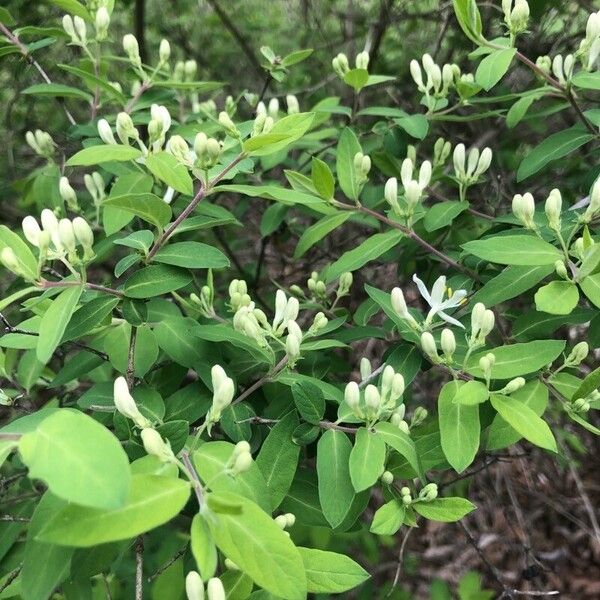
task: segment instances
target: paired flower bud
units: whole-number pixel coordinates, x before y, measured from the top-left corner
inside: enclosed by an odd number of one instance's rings
[[[54,155],[54,143],[50,134],[37,128],[34,132],[28,131],[25,136],[26,142],[38,155],[49,159]]]
[[[338,298],[340,298],[348,294],[352,285],[353,281],[353,276],[351,272],[345,272],[340,276],[339,280],[337,292],[336,294]]]
[[[332,61],[332,65],[333,69],[338,76],[343,79],[350,69],[348,60],[346,55],[340,52]]]
[[[483,303],[476,303],[471,314],[471,335],[469,341],[469,345],[473,347],[482,345],[485,341],[485,339],[493,329],[495,325],[495,316],[492,310],[487,309]]]
[[[434,149],[433,166],[436,167],[441,166],[445,163],[447,159],[450,154],[451,148],[451,143],[447,141],[440,137],[436,141],[434,145]]]
[[[164,441],[160,434],[154,428],[144,428],[141,432],[141,438],[147,454],[155,456],[162,462],[167,463],[175,461],[175,456],[168,441]]]
[[[357,54],[355,58],[355,65],[357,69],[362,69],[366,70],[368,69],[370,57],[368,51],[364,51]]]
[[[565,86],[569,83],[572,76],[575,64],[575,60],[573,55],[569,54],[565,57],[559,54],[555,56],[552,62],[552,71],[556,79],[564,86]]]
[[[187,575],[185,581],[185,586],[187,598],[189,600],[204,600],[205,596],[204,584],[202,579],[199,573],[195,571],[190,571]]]
[[[355,174],[355,177],[360,186],[368,180],[368,175],[371,169],[371,160],[369,156],[365,155],[361,152],[357,152],[354,157],[353,161]]]
[[[526,382],[523,377],[516,377],[508,382],[502,390],[499,392],[505,394],[510,394],[515,392],[522,388]]]
[[[523,195],[517,194],[513,197],[512,208],[513,213],[525,228],[531,229],[535,229],[534,217],[535,211],[535,204],[534,199],[531,193],[528,192]]]
[[[296,96],[291,94],[286,96],[287,111],[289,115],[294,114],[298,114],[300,111],[299,103]]]
[[[583,341],[575,345],[568,356],[565,361],[565,365],[570,367],[577,366],[586,359],[589,353],[589,346],[587,342]]]
[[[554,188],[550,193],[545,203],[545,213],[548,220],[549,227],[555,231],[559,231],[561,223],[562,197],[560,192],[558,189]]]
[[[219,112],[218,120],[219,124],[223,127],[227,134],[232,137],[237,139],[241,137],[241,134],[227,112],[223,111]]]
[[[250,445],[245,441],[240,441],[235,446],[230,461],[232,474],[236,475],[244,472],[251,468],[253,461],[250,450]]]
[[[84,20],[78,16],[72,17],[69,15],[65,15],[62,20],[63,29],[70,36],[72,45],[85,46],[87,43],[87,28]]]
[[[429,502],[437,498],[438,494],[438,488],[437,484],[433,483],[429,483],[422,488],[419,493],[419,499],[426,502]]]
[[[513,0],[502,0],[502,6],[504,14],[504,19],[509,29],[510,33],[514,36],[526,30],[527,28],[530,12],[529,6],[527,0],[514,0],[514,7],[513,4]]]

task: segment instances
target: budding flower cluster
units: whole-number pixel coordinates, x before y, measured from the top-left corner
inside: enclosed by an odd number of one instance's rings
[[[529,6],[527,0],[514,0],[514,7],[513,4],[513,0],[502,0],[502,7],[504,15],[504,20],[512,36],[516,36],[517,34],[521,33],[527,29],[530,12]]]
[[[395,371],[390,365],[386,365],[382,372],[378,387],[370,383],[364,388],[363,400],[361,404],[361,393],[357,382],[349,382],[345,388],[344,399],[346,403],[356,417],[370,421],[375,421],[385,416],[389,416],[397,408],[405,389],[405,382],[403,376]],[[405,407],[401,404],[402,416]]]
[[[338,288],[336,294],[337,298],[340,298],[348,294],[352,285],[353,280],[353,276],[351,272],[345,272],[340,276],[339,281]]]
[[[487,336],[493,329],[495,325],[495,316],[492,310],[487,309],[483,303],[479,302],[474,305],[471,315],[471,335],[468,342],[470,347],[473,348],[483,345]]]
[[[298,100],[296,96],[291,94],[286,96],[286,102],[288,115],[294,114],[298,114],[300,112],[300,108]]]
[[[84,174],[84,183],[87,190],[92,197],[94,203],[97,207],[106,196],[104,180],[99,172],[94,172],[91,174]]]
[[[441,137],[435,141],[434,147],[433,168],[438,167],[443,165],[446,161],[450,154],[452,146],[450,142],[445,140]]]
[[[164,106],[156,104],[151,105],[151,119],[148,125],[149,141],[154,152],[160,151],[165,141],[166,134],[171,125],[171,117],[168,109]]]
[[[210,137],[210,138],[203,132],[199,132],[196,136],[194,142],[194,152],[196,156],[196,165],[203,169],[209,169],[217,163],[222,151],[222,145],[217,139]]]
[[[101,6],[97,11],[95,16],[95,20],[94,24],[96,33],[96,40],[101,41],[106,39],[110,22],[110,14],[105,6]]]
[[[83,46],[87,45],[87,28],[84,19],[78,16],[72,17],[69,15],[64,15],[62,22],[64,31],[70,36],[72,45]]]
[[[406,158],[403,162],[401,168],[401,181],[404,188],[404,193],[409,215],[413,214],[417,204],[422,198],[424,192],[431,180],[432,172],[432,164],[428,161],[424,161],[419,170],[417,179],[412,178],[415,170],[415,164],[410,158]]]
[[[589,353],[589,346],[587,342],[583,341],[575,345],[566,359],[564,363],[566,367],[572,367],[577,366],[586,359]]]
[[[193,166],[196,158],[195,153],[191,151],[187,142],[181,135],[174,135],[169,138],[166,147],[166,151],[174,156],[179,163],[189,168]]]
[[[284,513],[286,514],[279,515],[274,519],[275,523],[283,530],[287,528],[293,527],[296,521],[296,516],[292,513]]]
[[[338,76],[343,79],[350,69],[348,59],[346,55],[340,52],[337,56],[332,59],[332,65],[333,69]]]
[[[137,427],[143,430],[152,427],[152,423],[140,412],[134,399],[131,395],[129,389],[126,379],[121,376],[115,380],[113,393],[114,403],[117,411],[127,418],[132,420]]]
[[[93,250],[94,238],[93,231],[87,222],[82,217],[77,217],[71,220],[64,218],[59,221],[53,212],[49,209],[44,209],[41,214],[42,228],[33,216],[26,216],[22,222],[23,232],[28,242],[39,249],[40,261],[60,259],[67,255],[70,262],[76,264],[89,262],[94,256]],[[79,244],[83,250],[83,256],[79,258],[76,251]]]
[[[275,312],[271,327],[272,331],[277,335],[282,335],[287,327],[289,322],[297,319],[299,312],[299,302],[297,298],[293,297],[288,298],[283,290],[279,290],[276,292],[275,303]]]
[[[218,116],[218,121],[221,126],[229,136],[238,139],[241,137],[241,134],[234,123],[229,115],[226,111],[221,111]]]
[[[27,144],[40,156],[50,159],[54,154],[54,143],[50,134],[37,128],[34,132],[28,131],[25,136]]]
[[[480,152],[478,148],[472,148],[467,155],[465,145],[461,143],[455,147],[453,155],[453,164],[456,179],[464,186],[468,186],[476,183],[479,179],[489,168],[491,164],[493,154],[491,149],[487,147]]]
[[[422,488],[419,493],[419,500],[426,502],[430,502],[437,498],[438,494],[438,488],[437,484],[433,483],[429,483]]]
[[[491,372],[496,360],[496,356],[492,353],[488,353],[479,359],[479,366],[482,371],[487,383],[488,388],[491,377]]]
[[[418,90],[424,94],[428,99],[431,95],[434,98],[445,98],[448,94],[451,88],[455,86],[456,80],[460,78],[460,68],[455,64],[445,64],[441,67],[435,63],[432,57],[428,54],[423,54],[420,65],[418,61],[413,59],[410,63],[410,72]],[[425,80],[423,77],[423,71],[425,74]]]
[[[253,125],[252,136],[255,136],[269,133],[272,129],[275,122],[272,116],[267,115],[266,110],[263,103],[259,103],[260,113],[257,109],[257,114],[254,121]]]
[[[315,271],[313,271],[310,278],[307,282],[307,286],[309,291],[317,297],[324,299],[326,299],[327,295],[326,285],[324,281],[319,280],[319,274]]]
[[[402,502],[405,506],[409,506],[412,502],[412,498],[411,493],[409,488],[405,486],[401,488],[400,493]]]

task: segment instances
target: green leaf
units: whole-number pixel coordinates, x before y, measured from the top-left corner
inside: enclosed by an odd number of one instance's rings
[[[368,70],[364,69],[355,68],[349,70],[344,76],[344,82],[350,86],[353,87],[356,92],[358,92],[367,84],[369,77]]]
[[[172,214],[170,206],[157,196],[150,193],[136,193],[119,196],[111,196],[102,203],[103,207],[113,207],[138,217],[162,230],[165,225],[170,222]]]
[[[173,360],[177,363],[186,367],[193,367],[201,364],[206,358],[203,345],[194,334],[194,330],[197,326],[197,322],[190,317],[173,316],[164,318],[155,326],[154,331],[158,343],[161,349]]]
[[[113,85],[108,81],[92,73],[70,65],[62,64],[57,64],[59,68],[80,78],[91,90],[95,90],[97,87],[103,90],[110,96],[124,106],[127,102],[127,97]]]
[[[193,182],[186,166],[180,163],[173,155],[166,152],[158,152],[158,153],[147,156],[145,160],[145,164],[149,171],[158,179],[182,194],[189,196],[193,195]]]
[[[468,381],[459,387],[453,400],[454,403],[470,406],[475,406],[488,400],[489,394],[487,386],[478,381]]]
[[[530,289],[551,273],[554,273],[554,264],[542,266],[508,266],[500,273],[490,280],[478,291],[474,295],[470,300],[473,305],[478,302],[483,302],[487,307],[492,307],[500,303],[515,297]]]
[[[335,594],[345,592],[358,586],[370,577],[369,573],[349,557],[338,553],[309,548],[298,547],[306,572],[308,593],[323,594]]]
[[[86,20],[91,21],[93,20],[90,14],[86,8],[82,4],[76,0],[50,0],[50,2],[61,9],[69,14],[78,16]]]
[[[212,537],[208,523],[202,515],[196,514],[193,518],[190,531],[190,547],[195,560],[199,572],[203,580],[206,581],[215,575],[218,564],[218,558],[216,546]]]
[[[28,95],[35,95],[51,97],[68,98],[75,98],[82,99],[88,102],[92,100],[92,95],[78,88],[62,84],[50,83],[42,83],[33,85],[23,90],[21,93]]]
[[[588,299],[592,304],[598,308],[600,308],[600,274],[596,274],[585,277],[579,284],[582,290]]]
[[[70,575],[71,560],[74,550],[63,546],[40,543],[35,538],[57,511],[64,506],[64,502],[47,491],[42,497],[34,512],[28,529],[26,542],[23,554],[23,564],[20,577],[23,597],[32,600],[45,600],[51,596],[55,588]]]
[[[594,139],[594,135],[577,127],[574,127],[551,135],[543,141],[526,155],[519,167],[517,173],[517,181],[520,182],[541,170],[549,163],[564,157],[583,145]]]
[[[293,384],[291,388],[294,402],[302,418],[309,423],[314,424],[318,424],[323,417],[325,410],[325,399],[322,390],[312,383],[304,381],[300,381]]]
[[[565,340],[556,340],[548,339],[516,344],[510,344],[489,350],[485,350],[472,356],[467,363],[467,372],[477,377],[482,377],[483,373],[479,367],[479,359],[490,351],[497,357],[492,370],[492,379],[507,379],[535,372],[551,363],[561,354],[566,344]]]
[[[126,280],[123,291],[126,296],[133,298],[147,298],[162,295],[179,289],[187,285],[192,281],[192,277],[188,271],[171,266],[157,265],[152,265],[138,270]]]
[[[403,233],[394,229],[382,233],[378,233],[368,238],[358,246],[353,249],[346,252],[338,259],[333,263],[327,267],[326,276],[326,282],[329,283],[339,277],[342,273],[355,271],[369,262],[375,260],[398,244],[404,235]]]
[[[580,88],[585,89],[596,90],[600,90],[600,72],[597,71],[593,72],[579,71],[572,77],[571,81],[574,86]]]
[[[332,173],[328,165],[323,161],[313,156],[312,162],[311,175],[312,182],[316,190],[323,199],[328,200],[333,199],[335,188],[335,181]]]
[[[437,498],[429,502],[422,502],[414,503],[412,506],[415,511],[427,519],[442,522],[456,522],[474,510],[476,506],[466,499],[458,497],[452,497],[448,498]]]
[[[310,129],[316,113],[298,113],[284,117],[277,121],[269,133],[257,135],[246,140],[243,144],[243,151],[253,156],[265,156],[282,150],[294,142],[298,140]]]
[[[518,399],[498,394],[491,394],[491,401],[492,405],[504,420],[523,437],[533,444],[553,452],[557,452],[556,442],[551,430],[545,421],[523,402]]]
[[[16,23],[14,19],[10,13],[6,8],[0,7],[0,23],[1,23],[8,26],[12,26]]]
[[[170,477],[142,474],[132,475],[130,490],[123,506],[109,510],[103,510],[68,504],[51,518],[36,537],[38,541],[66,546],[88,547],[109,542],[130,539],[166,523],[179,514],[187,502],[190,494],[190,484],[182,480]]]
[[[554,265],[555,261],[562,257],[562,253],[554,246],[536,237],[516,234],[516,235],[497,236],[468,242],[462,245],[467,252],[490,262],[509,265],[534,266]]]
[[[498,83],[506,73],[516,53],[516,48],[507,48],[494,51],[483,59],[476,70],[475,79],[476,83],[488,91]]]
[[[294,258],[300,258],[313,246],[327,235],[345,222],[351,217],[353,213],[349,211],[341,211],[324,217],[303,231],[294,252]]]
[[[453,0],[453,6],[455,15],[461,28],[467,37],[474,43],[479,45],[483,39],[481,34],[482,30],[481,17],[477,5],[476,0]]]
[[[519,98],[511,107],[506,115],[506,123],[508,128],[511,129],[515,127],[523,119],[531,105],[545,94],[545,92],[541,92],[536,94],[532,93]]]
[[[422,478],[423,474],[420,462],[414,442],[409,435],[402,431],[390,422],[379,422],[374,426],[376,431],[390,447],[397,451],[400,455],[404,457],[417,474]]]
[[[469,208],[469,202],[447,201],[433,205],[426,213],[423,222],[425,229],[430,232],[435,231],[451,224],[456,217]]]
[[[40,325],[38,342],[36,352],[39,361],[45,364],[50,360],[55,350],[60,343],[63,337],[68,324],[75,310],[83,289],[80,285],[65,288],[53,301],[42,317]]]
[[[548,401],[549,392],[545,384],[538,380],[533,380],[526,383],[522,388],[511,394],[511,397],[521,402],[533,410],[537,416],[541,416],[546,408]],[[505,448],[515,444],[523,437],[513,428],[497,413],[489,428],[487,439],[486,448],[490,450],[495,450]]]
[[[85,148],[75,154],[66,162],[66,166],[91,166],[113,161],[118,161],[120,162],[134,160],[142,156],[142,152],[138,149],[130,146],[118,145],[111,144],[109,145],[98,145]]]
[[[336,171],[340,186],[344,194],[350,199],[357,200],[359,195],[359,187],[357,183],[354,165],[354,158],[357,153],[362,151],[360,144],[353,130],[349,128],[343,129],[338,141],[336,159]]]
[[[241,506],[241,514],[217,513],[208,522],[215,542],[220,551],[231,560],[259,586],[278,597],[288,600],[305,600],[307,591],[307,582],[301,555],[289,537],[260,507],[242,496],[225,492],[216,492],[210,495],[220,502],[235,503]]]
[[[349,470],[349,458],[352,449],[352,445],[346,434],[329,428],[321,437],[317,446],[317,468],[319,497],[323,513],[332,528],[339,526],[344,520],[351,506],[355,496]]]
[[[374,433],[363,427],[357,429],[354,445],[350,454],[349,463],[350,477],[355,491],[358,492],[369,488],[375,484],[385,469],[386,446],[382,437]]]
[[[292,52],[284,57],[281,62],[282,67],[288,67],[303,61],[307,58],[313,53],[313,49],[303,49]]]
[[[22,238],[8,227],[4,225],[0,225],[0,252],[7,247],[12,249],[16,256],[20,264],[22,270],[26,278],[32,281],[38,279],[38,262],[36,258],[33,254],[28,245]]]
[[[406,512],[405,506],[395,498],[382,506],[375,512],[370,528],[370,532],[379,535],[394,535],[400,528],[403,524]]]
[[[296,472],[300,450],[300,446],[296,445],[292,440],[292,436],[299,422],[296,413],[292,411],[282,418],[271,430],[263,443],[256,459],[256,463],[264,476],[271,498],[271,506],[274,511],[282,502],[289,490]]]
[[[451,381],[442,388],[438,400],[439,423],[442,449],[449,463],[458,473],[462,473],[473,461],[478,450],[480,435],[479,408],[477,405],[472,406],[454,402],[454,398],[459,391],[463,382]]]
[[[73,314],[66,328],[61,342],[77,339],[89,333],[107,317],[110,315],[119,302],[119,299],[111,296],[103,296],[90,301],[85,304]]]
[[[415,114],[413,115],[406,115],[393,119],[396,124],[407,132],[408,134],[417,139],[423,140],[427,135],[429,128],[429,122],[425,116],[421,114]]]
[[[23,461],[29,469],[29,477],[43,480],[53,494],[67,501],[100,509],[116,508],[123,505],[129,491],[130,479],[129,463],[126,455],[117,438],[102,425],[90,417],[76,410],[63,409],[49,416],[33,431],[24,435],[19,442],[19,450]]]
[[[160,249],[155,255],[153,260],[157,262],[180,267],[184,267],[194,269],[216,269],[229,267],[229,260],[225,254],[215,247],[203,243],[192,241],[183,241],[169,244]]]
[[[546,285],[539,288],[535,295],[536,310],[556,315],[566,315],[571,313],[577,306],[579,299],[579,293],[576,285],[567,281],[553,281]]]
[[[587,375],[583,381],[577,389],[573,395],[571,399],[574,401],[580,398],[585,398],[596,390],[600,385],[600,366]]]

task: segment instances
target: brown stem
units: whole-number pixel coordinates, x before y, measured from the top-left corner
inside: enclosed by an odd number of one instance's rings
[[[163,233],[150,250],[145,262],[150,262],[154,256],[167,241],[181,223],[192,213],[202,200],[216,184],[220,182],[227,173],[237,165],[240,161],[244,159],[246,155],[242,152],[212,180],[205,185],[201,185],[197,193],[188,205],[169,227]]]
[[[125,296],[121,291],[101,285],[90,283],[83,283],[80,281],[71,281],[67,280],[59,281],[47,281],[45,280],[37,284],[42,289],[46,289],[64,287],[70,287],[82,285],[88,289],[105,293],[121,298]]]
[[[141,535],[137,537],[135,545],[136,570],[135,585],[135,600],[143,600],[143,551],[144,549],[143,536]]]

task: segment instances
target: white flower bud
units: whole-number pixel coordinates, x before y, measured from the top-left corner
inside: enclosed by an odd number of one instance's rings
[[[64,176],[59,179],[59,192],[62,198],[67,204],[69,207],[73,207],[77,206],[77,197],[75,191],[71,186],[68,179]]]
[[[214,578],[209,579],[207,586],[207,594],[208,600],[226,600],[226,596],[224,588],[222,583],[220,579],[216,577],[212,577]]]
[[[64,31],[70,36],[72,43],[76,43],[79,41],[76,33],[74,27],[73,18],[69,15],[64,15],[62,19],[62,24]]]
[[[98,133],[100,137],[105,144],[113,145],[117,144],[116,140],[113,134],[112,128],[106,119],[100,119],[97,125]]]
[[[86,44],[87,32],[87,28],[84,19],[76,15],[73,19],[75,30],[78,36],[82,43]]]
[[[355,382],[349,382],[346,386],[344,393],[344,399],[346,403],[355,413],[358,408],[360,403],[360,390],[358,384]]]
[[[16,274],[20,274],[21,270],[21,266],[19,261],[13,249],[7,246],[2,249],[0,253],[0,260],[5,267],[9,270]]]
[[[535,225],[533,219],[535,212],[535,203],[531,193],[527,193],[523,195],[517,194],[513,197],[512,206],[512,211],[519,221],[527,228],[534,228]]]
[[[184,70],[185,76],[187,81],[193,81],[196,75],[197,71],[197,62],[192,59],[185,61],[184,66]]]
[[[414,167],[413,160],[407,158],[403,160],[401,167],[401,180],[402,184],[405,188],[409,185],[412,180],[412,178]]]
[[[380,478],[383,484],[390,485],[394,482],[394,478],[393,474],[389,471],[384,471]]]
[[[410,317],[403,293],[400,287],[394,287],[391,293],[391,301],[392,307],[397,314],[402,318],[410,318]]]
[[[124,377],[120,376],[114,381],[114,403],[117,410],[124,416],[134,421],[135,424],[141,429],[151,427],[150,421],[143,416],[140,412],[135,401],[131,395],[126,381]]]
[[[437,347],[433,335],[429,332],[423,332],[421,335],[421,346],[425,354],[434,362],[439,362],[439,357],[437,351]]]
[[[412,59],[410,63],[410,72],[413,79],[417,85],[418,90],[425,92],[425,87],[423,82],[422,73],[421,67],[417,60]]]
[[[102,40],[106,38],[108,30],[110,23],[110,16],[108,11],[106,7],[102,6],[97,10],[95,17],[95,23],[96,37],[98,40]]]
[[[492,151],[488,146],[482,150],[474,175],[475,179],[476,178],[480,177],[484,172],[488,170],[491,164],[493,153],[492,155]]]
[[[171,462],[175,460],[175,457],[170,447],[169,443],[164,441],[160,434],[154,428],[143,428],[140,434],[143,444],[147,454],[155,456],[161,460],[161,462]]]
[[[61,243],[64,248],[69,252],[75,252],[76,246],[76,241],[72,221],[66,218],[64,218],[59,221],[58,227],[58,231]]]
[[[417,181],[411,180],[405,188],[405,198],[408,205],[412,211],[421,198],[422,194],[422,190]]]
[[[516,377],[507,383],[507,385],[503,388],[502,392],[506,394],[510,394],[522,388],[526,383],[524,377]]]
[[[136,38],[133,34],[126,34],[123,38],[122,42],[124,51],[128,56],[130,61],[137,67],[141,66],[141,58],[139,52],[139,46],[138,42]]]
[[[219,382],[217,387],[214,388],[213,395],[213,401],[212,405],[215,410],[218,413],[222,412],[225,408],[231,404],[235,393],[235,388],[233,380],[225,375],[225,378]]]
[[[455,174],[458,179],[464,178],[465,174],[465,144],[459,143],[455,148],[453,154],[453,162]]]
[[[40,227],[37,221],[34,217],[30,216],[26,216],[22,222],[22,227],[24,235],[28,242],[35,247],[39,247],[39,238],[41,231]]]
[[[290,320],[296,320],[298,316],[299,312],[299,302],[297,298],[293,297],[287,300],[287,302],[284,313],[284,322],[288,322]]]
[[[298,325],[295,320],[291,320],[287,322],[287,327],[288,333],[293,335],[296,337],[301,341],[303,338],[303,334],[300,327]]]
[[[399,208],[398,203],[398,186],[397,179],[394,177],[387,179],[384,190],[384,195],[385,199],[392,208]]]
[[[224,111],[219,112],[218,120],[219,124],[225,129],[227,133],[233,137],[239,137],[240,134],[230,116]]]
[[[399,373],[395,373],[394,377],[392,381],[392,398],[395,400],[401,397],[405,390],[405,381],[403,375]]]
[[[594,182],[590,194],[590,201],[588,206],[584,215],[584,221],[589,222],[600,210],[600,178]]]
[[[370,377],[372,372],[372,368],[370,360],[366,357],[362,357],[360,363],[360,368],[359,368],[362,382]]]
[[[204,600],[205,596],[204,589],[204,585],[201,577],[198,572],[194,571],[190,571],[187,575],[185,581],[185,586],[187,598],[189,600]]]
[[[579,365],[582,361],[586,359],[589,353],[589,346],[587,342],[583,341],[575,345],[566,360],[565,363],[569,365],[575,366]]]
[[[431,179],[432,173],[432,166],[430,161],[424,161],[421,166],[419,170],[419,178],[418,182],[420,187],[423,191],[429,184]]]
[[[93,232],[90,226],[83,218],[79,217],[75,217],[72,222],[74,233],[78,241],[84,249],[89,249],[93,247],[94,241],[94,237]]]
[[[241,452],[235,459],[232,469],[237,474],[245,472],[249,470],[253,463],[252,455],[248,452]]]
[[[171,52],[170,44],[168,40],[162,39],[160,43],[159,50],[159,59],[161,63],[165,63],[169,60]]]
[[[296,96],[291,94],[286,96],[286,102],[287,106],[288,114],[296,114],[300,112],[299,102]]]
[[[285,347],[286,349],[286,354],[288,358],[290,363],[293,365],[300,356],[300,341],[294,334],[289,334],[286,339]]]
[[[274,119],[277,119],[279,112],[279,101],[278,99],[274,97],[269,101],[268,108],[268,116],[270,116]]]
[[[379,391],[376,386],[370,384],[365,387],[365,406],[373,412],[375,412],[380,408],[381,404],[381,397]]]
[[[443,328],[441,335],[441,347],[444,354],[446,358],[451,359],[456,349],[456,342],[454,334],[449,328]]]

